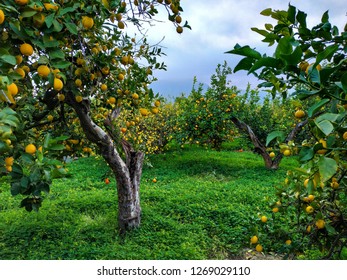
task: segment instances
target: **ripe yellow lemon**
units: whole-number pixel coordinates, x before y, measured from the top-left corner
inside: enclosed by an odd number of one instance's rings
[[[58,91],[62,90],[63,86],[63,82],[59,79],[58,78],[54,78],[53,88],[57,91]]]
[[[272,158],[274,158],[276,156],[274,152],[270,152],[269,156]]]
[[[5,19],[5,15],[3,11],[3,10],[0,9],[0,24],[2,24],[3,23]]]
[[[159,107],[161,103],[160,100],[156,100],[154,104],[156,107]]]
[[[295,112],[295,117],[300,119],[304,117],[305,116],[305,112],[302,110],[300,109]]]
[[[47,117],[48,121],[51,121],[49,122],[53,121],[54,117],[52,115],[48,115]]]
[[[346,142],[347,140],[347,130],[345,133],[344,131],[343,138]]]
[[[127,128],[123,127],[121,129],[122,134],[123,132],[124,134],[127,130]]]
[[[286,246],[287,245],[289,245],[293,242],[289,239],[285,241]]]
[[[277,207],[275,207],[272,209],[273,213],[277,213],[279,210],[279,208]]]
[[[82,102],[83,98],[83,97],[79,95],[75,97],[75,99],[78,103]]]
[[[28,0],[15,0],[15,3],[19,5],[25,5],[30,1]]]
[[[250,240],[251,244],[256,244],[258,241],[258,237],[256,236],[252,236]]]
[[[50,68],[46,65],[41,65],[37,68],[37,72],[40,77],[47,78],[51,72]]]
[[[6,157],[5,160],[5,165],[10,166],[12,166],[14,162],[14,158],[12,157]]]
[[[157,179],[155,178],[153,178],[152,182],[155,183],[157,182]]]
[[[140,114],[143,116],[148,116],[149,115],[149,111],[148,110],[144,108],[140,108]]]
[[[314,208],[311,206],[307,206],[305,210],[306,212],[310,214],[314,212]]]
[[[325,226],[325,221],[321,219],[318,219],[315,224],[317,225],[315,226],[319,229],[323,229]]]
[[[20,51],[23,55],[27,56],[31,56],[32,55],[34,51],[32,46],[30,44],[26,43],[22,44],[20,47]]]
[[[82,80],[81,79],[77,79],[75,80],[75,84],[77,87],[81,87],[82,85]]]
[[[14,83],[13,83],[7,86],[7,88],[8,92],[13,96],[15,96],[18,92],[18,88],[16,84]]]
[[[94,24],[94,22],[93,18],[86,16],[85,15],[82,19],[82,24],[85,29],[87,29],[87,30],[92,28]]]
[[[285,149],[287,150],[284,150],[283,155],[286,156],[290,156],[291,155],[291,151],[289,149]]]
[[[25,152],[29,154],[34,154],[36,151],[36,146],[33,144],[28,144],[25,148]]]
[[[269,220],[268,219],[266,216],[262,216],[261,219],[262,222],[265,223]]]
[[[108,99],[108,103],[111,104],[115,104],[116,102],[116,98],[115,97],[111,97]]]
[[[102,84],[100,87],[102,91],[107,91],[108,88],[106,84]]]
[[[15,71],[17,73],[23,78],[25,78],[26,72],[22,69],[24,68],[16,68]]]
[[[257,252],[262,252],[263,250],[263,249],[262,245],[258,244],[255,249],[256,249]]]
[[[151,111],[153,114],[157,114],[159,111],[160,110],[156,107],[153,107],[151,110]]]
[[[121,72],[118,76],[118,80],[120,81],[124,80],[124,76]]]
[[[16,64],[18,65],[22,63],[23,59],[24,58],[20,55],[17,55],[16,58]]]
[[[139,99],[139,95],[135,93],[133,95],[132,93],[132,98],[136,100]]]

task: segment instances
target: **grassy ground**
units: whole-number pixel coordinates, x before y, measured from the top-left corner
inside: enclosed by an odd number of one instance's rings
[[[109,170],[102,159],[82,158],[70,164],[69,169],[73,177],[54,181],[50,195],[45,200],[39,213],[28,213],[18,207],[20,197],[11,197],[8,186],[4,184],[0,185],[0,259],[165,259],[218,259],[237,258],[242,250],[249,245],[249,221],[259,212],[271,214],[267,204],[267,197],[273,194],[275,185],[283,182],[287,169],[296,164],[295,159],[284,159],[280,170],[275,172],[264,169],[262,159],[250,152],[234,152],[227,149],[219,152],[193,147],[189,147],[183,150],[172,150],[160,155],[155,155],[150,158],[151,166],[145,166],[141,186],[141,203],[143,212],[141,228],[128,234],[124,237],[119,237],[117,230],[117,210],[115,180],[111,177],[111,183],[106,185],[101,177]],[[157,178],[158,182],[152,183],[153,178]]]

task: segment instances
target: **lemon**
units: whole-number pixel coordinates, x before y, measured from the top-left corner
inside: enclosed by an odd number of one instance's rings
[[[252,236],[250,240],[251,244],[256,244],[258,241],[258,237],[256,236]]]
[[[15,0],[15,3],[19,5],[24,5],[28,4],[29,0]]]
[[[106,84],[102,84],[100,87],[102,91],[107,91],[108,88]]]
[[[290,156],[291,155],[291,151],[289,149],[285,149],[287,150],[284,150],[283,155],[286,156]]]
[[[256,249],[257,252],[262,252],[263,250],[263,249],[262,245],[258,244],[255,249]]]
[[[315,224],[317,225],[315,226],[319,229],[323,229],[325,226],[325,221],[321,219],[318,219]]]
[[[50,68],[46,65],[41,65],[37,68],[37,72],[40,77],[47,78],[51,72]]]
[[[347,130],[345,133],[344,131],[343,138],[346,142],[347,140]]]
[[[3,10],[0,9],[0,24],[2,24],[3,23],[5,19],[5,15],[3,11]]]
[[[36,151],[36,146],[33,144],[28,144],[25,148],[25,152],[29,154],[34,154]]]
[[[31,56],[32,55],[34,51],[32,46],[30,44],[26,43],[22,44],[20,47],[20,51],[23,55],[27,56]]]
[[[295,112],[295,117],[299,119],[303,118],[305,116],[305,112],[302,110],[300,109]]]
[[[125,26],[124,22],[120,21],[119,20],[118,24],[117,24],[119,29],[124,29],[125,27]]]
[[[78,103],[82,102],[83,98],[83,97],[79,95],[75,97],[75,99]]]
[[[183,32],[183,28],[181,26],[177,26],[176,31],[178,34],[184,33]]]
[[[47,117],[48,121],[51,121],[49,122],[53,121],[54,117],[52,115],[48,115]]]
[[[108,103],[111,104],[115,104],[116,102],[116,98],[115,97],[111,97],[108,99]]]
[[[274,152],[270,152],[269,156],[272,158],[274,158],[275,157],[275,153]]]
[[[261,219],[262,222],[265,223],[269,220],[268,219],[266,216],[262,216]]]
[[[14,162],[14,158],[12,157],[6,157],[5,160],[5,165],[8,166],[12,166]]]
[[[65,100],[65,95],[63,94],[58,94],[58,100],[62,102]]]
[[[25,78],[26,72],[21,68],[16,68],[15,71],[17,73],[23,78]]]
[[[58,91],[62,90],[63,86],[63,82],[59,79],[58,78],[54,78],[53,88],[57,91]]]
[[[159,107],[161,103],[160,100],[156,100],[154,104],[156,107]]]
[[[85,16],[82,19],[82,24],[84,28],[88,30],[89,29],[91,29],[94,25],[94,21],[91,17]]]
[[[77,87],[81,87],[82,85],[82,80],[81,79],[77,79],[75,80],[75,84]]]
[[[314,208],[311,206],[307,206],[305,210],[306,212],[310,214],[314,212]]]
[[[7,89],[9,93],[13,96],[15,96],[18,92],[18,88],[16,84],[15,83],[11,83],[11,84],[7,86]]]

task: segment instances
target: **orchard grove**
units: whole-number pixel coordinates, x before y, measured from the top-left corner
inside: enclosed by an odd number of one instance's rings
[[[347,249],[346,175],[347,45],[347,30],[341,32],[329,22],[328,12],[324,13],[319,24],[310,29],[306,23],[307,14],[290,5],[286,11],[267,9],[260,13],[276,22],[265,24],[265,29],[251,28],[264,37],[264,42],[277,47],[274,56],[261,54],[251,47],[237,45],[227,53],[243,57],[233,70],[226,63],[218,65],[207,90],[194,78],[192,92],[187,96],[183,95],[171,103],[151,91],[150,84],[154,80],[153,71],[165,69],[165,65],[158,61],[163,52],[159,46],[150,47],[146,38],[129,37],[126,33],[127,24],[135,24],[140,28],[159,12],[167,12],[175,32],[182,33],[184,28],[189,28],[188,23],[182,24],[182,8],[179,1],[18,1],[0,3],[0,127],[1,175],[9,185],[12,195],[24,195],[21,206],[30,211],[38,211],[42,204],[45,191],[49,192],[52,179],[69,176],[67,162],[61,160],[76,156],[102,156],[111,168],[104,183],[110,184],[109,177],[114,177],[117,184],[118,208],[118,226],[121,233],[140,226],[141,211],[139,190],[143,163],[146,154],[156,154],[177,145],[183,148],[188,144],[200,145],[208,149],[223,150],[223,144],[237,140],[237,152],[251,149],[262,156],[266,167],[275,170],[283,157],[296,156],[301,167],[289,171],[282,185],[276,185],[277,197],[268,197],[268,208],[249,215],[255,217],[249,227],[249,246],[259,252],[267,252],[280,248],[274,243],[282,242],[282,253],[292,257],[310,246],[319,249],[324,258],[341,258]],[[242,93],[227,78],[234,71],[246,71],[263,81],[257,89],[248,88]]]

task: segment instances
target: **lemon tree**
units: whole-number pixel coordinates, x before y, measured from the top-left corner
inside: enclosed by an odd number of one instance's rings
[[[251,47],[237,45],[229,53],[243,56],[235,68],[236,71],[245,70],[255,75],[263,81],[259,86],[271,91],[273,95],[279,94],[286,98],[291,93],[303,100],[308,100],[311,104],[305,112],[297,110],[295,114],[296,118],[305,119],[310,131],[309,137],[291,144],[299,150],[301,169],[289,171],[283,186],[278,186],[278,196],[270,206],[274,211],[274,219],[277,224],[288,224],[282,228],[290,229],[285,232],[280,230],[281,226],[274,226],[272,234],[278,240],[283,239],[284,250],[299,253],[314,244],[319,248],[324,258],[342,257],[342,252],[346,250],[346,242],[347,226],[345,222],[347,213],[346,187],[346,141],[344,135],[346,131],[347,63],[346,59],[347,24],[342,31],[330,22],[329,13],[325,12],[316,26],[309,27],[306,20],[308,15],[290,4],[287,10],[274,10],[270,8],[263,10],[261,14],[272,18],[275,22],[266,24],[265,29],[251,28],[256,32],[264,36],[264,42],[275,46],[274,55],[263,55]],[[270,249],[276,243],[272,239],[263,249]],[[269,231],[269,223],[265,223],[264,230]],[[277,137],[276,133],[270,136],[270,140]],[[291,240],[290,244],[285,244],[285,240]]]
[[[159,12],[166,13],[173,26],[173,32],[182,33],[184,28],[189,28],[188,22],[182,20],[182,8],[179,0],[167,1],[123,1],[119,0],[59,1],[22,0],[14,1],[4,0],[0,5],[0,109],[9,120],[15,116],[7,108],[11,107],[20,123],[4,122],[4,126],[14,126],[15,130],[10,127],[3,139],[4,158],[10,156],[14,158],[12,171],[2,170],[1,174],[10,177],[12,193],[25,195],[22,206],[30,210],[37,210],[41,203],[40,191],[47,191],[52,178],[59,175],[57,170],[64,169],[56,160],[48,160],[50,155],[61,156],[67,152],[63,149],[74,149],[75,145],[85,153],[92,153],[93,149],[106,160],[115,176],[117,182],[119,215],[118,224],[121,231],[140,226],[140,204],[139,189],[144,152],[135,148],[119,134],[120,128],[116,127],[118,118],[122,111],[127,111],[128,121],[140,116],[155,114],[160,110],[153,104],[155,96],[149,85],[155,80],[153,74],[155,70],[165,69],[165,65],[157,59],[162,53],[160,46],[149,44],[143,32]],[[128,27],[135,24],[141,36],[131,36],[127,34]],[[103,112],[100,117],[101,107]]]

